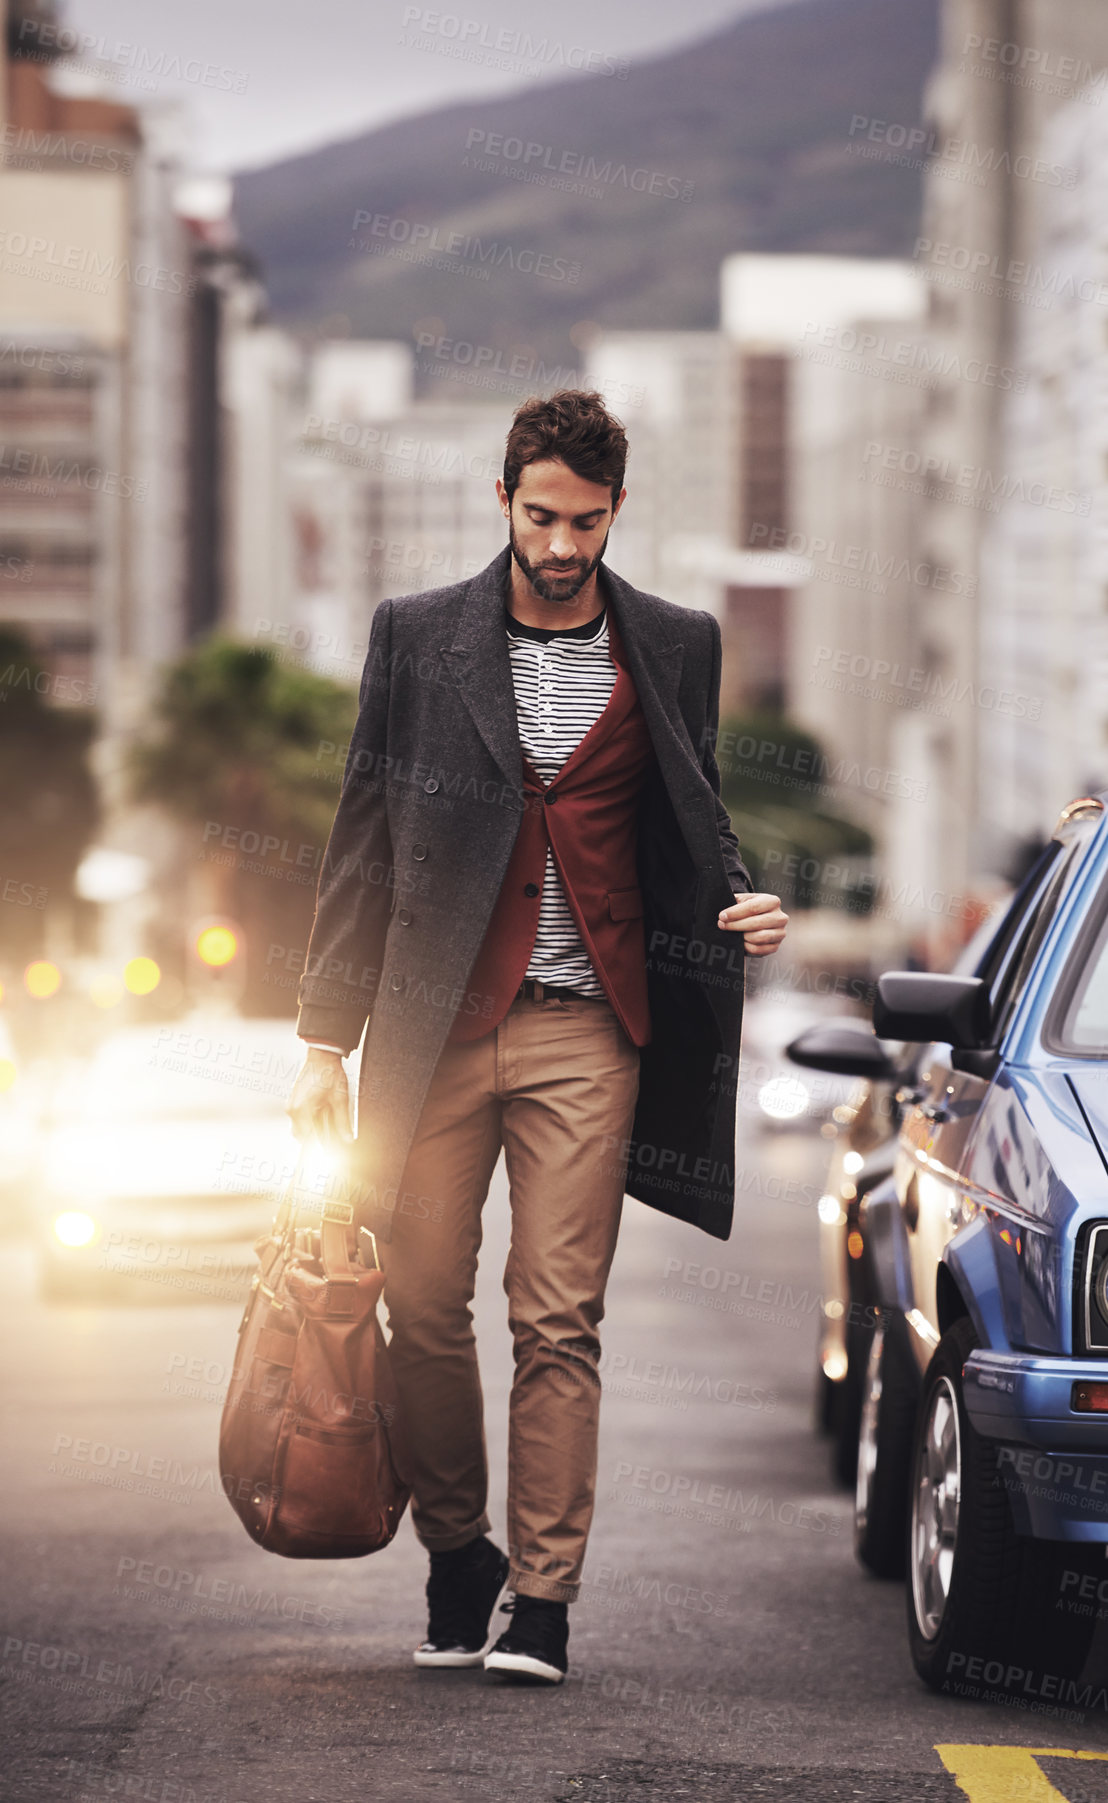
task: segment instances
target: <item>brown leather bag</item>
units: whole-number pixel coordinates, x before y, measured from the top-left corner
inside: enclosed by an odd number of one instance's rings
[[[343,1558],[367,1555],[387,1545],[399,1526],[410,1495],[397,1396],[376,1306],[384,1283],[382,1272],[350,1259],[354,1211],[346,1201],[320,1200],[305,1187],[300,1166],[269,1233],[256,1243],[260,1266],[240,1325],[238,1344],[221,1423],[219,1461],[224,1490],[252,1539],[264,1549],[292,1558]],[[359,1237],[377,1262],[374,1238],[363,1228]]]

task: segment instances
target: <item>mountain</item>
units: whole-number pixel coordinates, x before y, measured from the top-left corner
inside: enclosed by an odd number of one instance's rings
[[[592,323],[613,328],[711,328],[718,323],[719,260],[737,250],[826,252],[864,256],[909,255],[920,215],[921,173],[903,153],[867,139],[858,117],[909,130],[920,123],[923,84],[936,55],[939,0],[794,0],[793,4],[741,18],[720,32],[614,75],[594,75],[432,111],[237,177],[234,209],[243,242],[261,261],[274,319],[297,330],[410,340],[418,328],[492,349],[574,366]]]

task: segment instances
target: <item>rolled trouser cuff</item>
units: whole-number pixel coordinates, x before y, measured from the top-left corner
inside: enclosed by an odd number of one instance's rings
[[[486,1513],[473,1525],[454,1534],[444,1535],[427,1534],[416,1528],[417,1540],[430,1552],[444,1552],[456,1550],[491,1531],[491,1521]]]
[[[577,1600],[580,1588],[579,1583],[571,1583],[520,1570],[513,1566],[509,1570],[508,1587],[517,1594],[555,1602],[571,1603]]]

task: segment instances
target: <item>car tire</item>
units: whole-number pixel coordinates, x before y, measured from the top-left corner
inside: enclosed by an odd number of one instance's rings
[[[854,1541],[857,1559],[876,1577],[891,1579],[903,1577],[906,1567],[906,1531],[915,1424],[920,1388],[918,1369],[912,1355],[902,1314],[882,1311],[873,1332],[868,1363],[863,1379],[856,1466]]]
[[[833,1430],[832,1474],[837,1484],[848,1490],[854,1488],[865,1380],[874,1333],[873,1324],[868,1320],[849,1322],[846,1333],[847,1371],[840,1384]]]
[[[814,1400],[814,1421],[816,1433],[825,1437],[831,1435],[835,1430],[836,1411],[837,1407],[836,1394],[838,1387],[827,1375],[821,1365],[817,1364]]]
[[[971,1322],[961,1317],[941,1339],[925,1375],[914,1437],[906,1540],[908,1632],[911,1656],[919,1677],[933,1690],[980,1699],[1016,1687],[1010,1701],[1027,1700],[1024,1675],[1068,1678],[1079,1674],[1091,1642],[1096,1620],[1058,1609],[1064,1570],[1104,1569],[1103,1547],[1038,1540],[1017,1534],[998,1462],[998,1443],[981,1439],[969,1420],[962,1392],[962,1364],[979,1343]]]

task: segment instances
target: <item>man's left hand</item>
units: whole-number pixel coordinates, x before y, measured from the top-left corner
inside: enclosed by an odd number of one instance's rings
[[[744,936],[744,948],[747,955],[765,956],[775,952],[785,936],[788,919],[780,904],[780,898],[775,895],[763,893],[744,893],[736,896],[735,903],[719,912],[718,927],[742,932]]]

